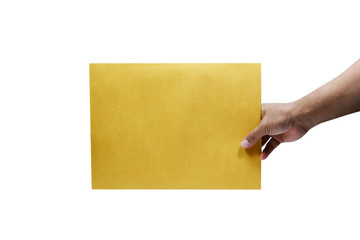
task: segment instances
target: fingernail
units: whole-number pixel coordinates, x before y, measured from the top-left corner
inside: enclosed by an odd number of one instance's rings
[[[246,139],[244,139],[241,143],[241,147],[247,149],[245,148],[249,148],[251,146],[248,140]]]

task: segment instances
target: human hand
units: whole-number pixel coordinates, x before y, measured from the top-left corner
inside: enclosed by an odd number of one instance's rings
[[[262,119],[259,125],[245,137],[241,144],[242,148],[248,149],[261,139],[263,146],[266,145],[260,156],[262,160],[266,159],[273,150],[281,143],[295,141],[299,139],[303,136],[313,127],[323,122],[330,120],[349,114],[360,111],[360,58],[345,71],[334,79],[311,93],[294,102],[282,104],[262,104]]]
[[[281,144],[279,143],[296,141],[306,134],[310,128],[305,125],[308,125],[297,117],[296,112],[296,103],[286,103],[282,104],[276,103],[269,104],[262,104],[262,119],[259,125],[252,131],[247,135],[241,143],[241,146],[246,149],[251,147],[261,139],[262,139],[262,145],[266,145],[260,156],[261,160],[265,160],[274,149]]]

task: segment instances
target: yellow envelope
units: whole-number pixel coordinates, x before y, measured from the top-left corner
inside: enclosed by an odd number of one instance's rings
[[[183,64],[90,64],[91,151],[92,163],[92,189],[261,189],[261,163],[260,156],[261,146],[260,142],[248,151],[240,147],[241,140],[261,121],[261,65],[257,63],[241,64],[236,63],[208,64],[185,63]]]

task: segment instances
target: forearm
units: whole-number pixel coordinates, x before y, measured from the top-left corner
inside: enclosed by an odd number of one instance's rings
[[[292,103],[294,118],[304,124],[304,128],[308,130],[313,127],[323,122],[349,114],[360,110],[360,59],[343,72],[343,73],[331,81],[304,97]]]

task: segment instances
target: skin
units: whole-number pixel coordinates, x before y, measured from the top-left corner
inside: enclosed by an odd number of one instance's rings
[[[360,59],[341,74],[334,79],[302,98],[296,101],[288,103],[271,103],[262,105],[262,119],[259,125],[245,137],[241,144],[242,147],[246,149],[251,147],[261,139],[265,147],[260,156],[262,160],[266,159],[274,149],[284,142],[290,142],[298,140],[302,137],[312,128],[321,123],[349,114],[360,111]]]

